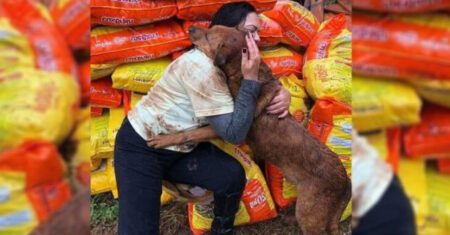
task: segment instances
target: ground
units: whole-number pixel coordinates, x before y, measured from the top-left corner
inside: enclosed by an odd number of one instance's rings
[[[110,193],[104,193],[91,197],[91,234],[96,235],[109,235],[117,233],[117,221],[118,205],[117,200],[113,199]],[[271,220],[243,226],[236,227],[236,235],[292,235],[301,234],[297,226],[288,225],[283,222],[283,217],[294,214],[294,209],[292,207],[280,212],[278,217]],[[162,235],[186,235],[191,234],[189,228],[187,216],[187,207],[185,203],[175,202],[162,206],[161,215],[161,221],[160,230]],[[346,220],[341,225],[342,235],[351,235],[351,229],[350,220]]]

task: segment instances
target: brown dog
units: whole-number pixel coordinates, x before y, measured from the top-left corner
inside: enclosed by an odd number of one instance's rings
[[[275,79],[267,65],[261,63],[259,73],[259,80],[262,84],[260,95],[257,101],[255,118],[247,137],[247,142],[256,157],[269,161],[281,169],[287,179],[297,187],[298,195],[296,206],[296,218],[304,235],[320,235],[326,233],[333,235],[339,234],[339,224],[341,216],[351,197],[351,183],[338,156],[311,134],[291,116],[281,119],[274,115],[270,115],[263,111],[281,87],[280,83]],[[232,96],[236,97],[243,77],[241,70],[241,51],[246,45],[243,33],[233,28],[218,26],[207,29],[191,27],[189,31],[192,42],[214,60],[214,64],[222,69],[227,77],[227,82]],[[212,128],[208,126],[199,129],[177,134],[157,136],[149,141],[149,145],[160,147],[187,142],[198,142],[212,139],[217,137]]]

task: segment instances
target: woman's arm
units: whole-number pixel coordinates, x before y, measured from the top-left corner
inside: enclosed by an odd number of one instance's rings
[[[156,136],[150,139],[147,143],[149,147],[158,148],[162,148],[173,145],[177,145],[187,143],[194,143],[203,142],[220,137],[229,143],[238,144],[244,141],[251,126],[254,115],[257,97],[258,97],[261,86],[259,82],[247,80],[243,80],[241,87],[235,101],[234,113],[231,113],[206,117],[211,125],[208,126],[185,132],[174,134]]]

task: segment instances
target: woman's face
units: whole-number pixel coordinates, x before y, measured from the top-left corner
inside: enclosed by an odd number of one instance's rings
[[[246,18],[246,19],[239,27],[239,29],[245,32],[247,32],[251,34],[256,42],[259,42],[260,40],[259,32],[260,28],[260,20],[257,14],[255,13],[249,13]]]

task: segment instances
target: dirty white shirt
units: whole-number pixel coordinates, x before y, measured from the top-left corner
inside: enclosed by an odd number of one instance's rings
[[[156,135],[173,133],[195,129],[208,124],[205,117],[224,114],[233,112],[234,108],[233,100],[225,80],[225,76],[222,71],[213,65],[213,61],[198,49],[193,49],[185,53],[170,64],[160,80],[155,85],[136,105],[128,114],[128,118],[135,131],[146,140]],[[168,150],[183,152],[189,152],[196,146],[193,144],[182,144],[184,145],[171,146],[167,147]]]
[[[354,132],[352,137],[352,213],[353,225],[356,226],[356,222],[363,216],[380,200],[393,178],[393,169],[378,156],[378,152],[369,144],[365,138],[358,135]]]

